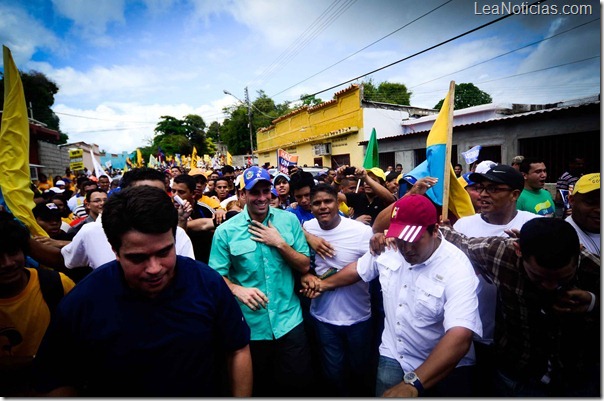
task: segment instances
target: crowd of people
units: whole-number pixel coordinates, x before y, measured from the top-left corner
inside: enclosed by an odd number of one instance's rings
[[[544,188],[548,173],[543,159],[517,156],[509,165],[485,161],[473,164],[465,174],[461,165],[455,165],[455,175],[471,200],[475,215],[443,217],[442,209],[425,194],[439,180],[434,177],[405,177],[401,165],[366,168],[345,165],[313,175],[297,165],[270,175],[268,165],[242,168],[227,165],[215,170],[174,166],[168,169],[134,168],[121,176],[66,173],[51,180],[43,175],[31,187],[34,194],[32,215],[49,236],[33,236],[8,210],[0,210],[0,396],[253,396],[257,397],[374,396],[600,396],[600,173],[584,171],[584,159],[574,158],[558,181],[555,197]]]

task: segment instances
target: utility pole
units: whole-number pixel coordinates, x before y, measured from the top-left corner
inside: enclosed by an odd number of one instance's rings
[[[248,112],[248,123],[249,127],[250,143],[250,149],[252,161],[252,165],[254,162],[254,149],[253,138],[252,117],[251,104],[250,104],[248,92],[248,88],[247,85],[244,89],[245,98],[245,102],[247,106]]]

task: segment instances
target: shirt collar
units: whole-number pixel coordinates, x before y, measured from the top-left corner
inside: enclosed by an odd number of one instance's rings
[[[263,221],[263,223],[268,220],[272,220],[274,216],[274,208],[269,206],[269,210],[268,211],[267,216]],[[245,205],[242,212],[240,213],[244,213],[246,217],[246,221],[249,222],[253,221],[248,211],[247,205]]]

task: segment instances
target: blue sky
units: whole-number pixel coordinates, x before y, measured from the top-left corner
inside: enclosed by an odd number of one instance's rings
[[[0,41],[10,48],[19,69],[42,71],[60,86],[53,109],[60,116],[62,129],[72,141],[86,141],[110,152],[131,151],[148,143],[161,115],[170,115],[179,118],[191,113],[202,115],[207,124],[224,119],[222,108],[238,101],[222,92],[226,89],[242,100],[247,85],[253,101],[260,89],[277,102],[294,101],[304,94],[318,92],[406,57],[500,17],[482,11],[504,3],[519,6],[524,2],[452,0],[227,0],[220,1],[165,0],[0,0]],[[593,1],[549,1],[542,5],[562,11],[565,5],[590,6],[579,15],[516,15],[366,77],[377,83],[384,81],[404,83],[412,93],[411,106],[432,107],[445,95],[450,80],[473,83],[493,97],[495,103],[549,103],[598,94],[600,90],[601,40],[600,3]],[[327,101],[347,84],[317,95]],[[556,33],[554,38],[530,45]]]

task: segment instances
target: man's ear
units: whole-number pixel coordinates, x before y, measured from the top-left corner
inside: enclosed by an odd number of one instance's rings
[[[522,253],[520,249],[520,246],[518,241],[516,241],[513,243],[513,247],[514,245],[516,255],[520,258],[522,258]]]

